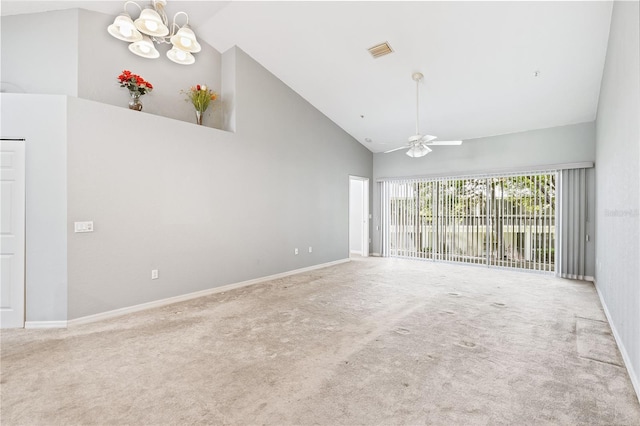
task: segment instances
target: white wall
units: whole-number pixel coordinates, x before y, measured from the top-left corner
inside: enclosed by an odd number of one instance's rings
[[[26,289],[26,321],[63,321],[67,319],[67,153],[66,145],[67,135],[67,97],[51,95],[23,95],[2,93],[0,97],[1,111],[0,116],[2,137],[20,137],[26,139]]]
[[[373,163],[374,179],[393,177],[436,176],[440,175],[456,176],[499,171],[516,168],[531,169],[541,166],[568,163],[595,161],[595,123],[591,122],[476,139],[466,141],[460,146],[435,146],[427,156],[417,159],[408,157],[403,150],[388,154],[374,154]],[[379,183],[376,183],[373,193],[373,231],[372,240],[374,252],[380,252],[380,238]],[[595,207],[594,169],[589,169],[587,173],[589,220],[587,224],[587,231],[592,237],[595,233],[595,221],[593,220]],[[595,276],[595,243],[592,238],[586,245],[587,257],[587,276]]]
[[[24,15],[6,16],[1,17],[1,70],[3,89],[7,92],[46,94],[57,94],[73,96],[78,95],[78,10],[66,10],[46,13]]]
[[[350,203],[349,207],[350,221],[349,233],[350,251],[361,255],[363,250],[362,244],[363,238],[362,232],[363,208],[363,193],[364,183],[363,181],[352,179],[354,180],[350,180]]]
[[[614,2],[609,41],[596,122],[597,204],[596,222],[597,236],[597,265],[596,278],[597,286],[637,392],[640,399],[640,261],[640,196],[639,192],[640,172],[640,52],[640,11],[638,2]]]
[[[348,258],[349,175],[371,177],[372,154],[280,81],[240,50],[236,50],[235,56],[236,110],[236,134],[81,99],[69,99],[68,182],[69,319],[337,260]],[[90,234],[71,233],[72,221],[94,220],[95,232]],[[159,269],[160,280],[150,280],[151,269]],[[301,254],[294,256],[296,246]]]

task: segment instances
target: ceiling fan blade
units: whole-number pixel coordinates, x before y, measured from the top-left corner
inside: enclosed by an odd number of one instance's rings
[[[426,143],[428,143],[438,138],[436,137],[438,136],[429,135],[425,135],[421,137],[421,142]]]
[[[404,146],[397,148],[382,152],[385,153],[389,153],[403,149],[406,149],[410,147],[408,146]]]
[[[426,145],[434,145],[432,146],[440,145],[449,146],[460,145],[464,142],[460,140],[456,141],[435,141],[427,142]]]

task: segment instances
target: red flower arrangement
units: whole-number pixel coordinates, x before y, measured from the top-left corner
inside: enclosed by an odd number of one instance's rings
[[[153,90],[153,86],[151,83],[146,81],[140,76],[136,74],[132,74],[129,70],[124,70],[121,75],[118,76],[118,80],[120,83],[120,87],[126,87],[130,92],[137,93],[140,95],[143,95]]]

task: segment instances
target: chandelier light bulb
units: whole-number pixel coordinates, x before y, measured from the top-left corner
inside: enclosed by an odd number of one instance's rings
[[[170,38],[170,40],[174,47],[181,49],[188,52],[196,53],[200,51],[201,47],[197,41],[194,33],[186,23],[184,26],[179,29],[175,35]]]
[[[189,65],[195,63],[195,59],[193,55],[189,52],[180,49],[175,46],[166,53],[167,57],[172,61],[179,64],[185,65]]]
[[[159,57],[159,53],[156,49],[151,40],[148,36],[144,36],[142,40],[129,44],[129,50],[133,53],[141,57],[154,59]]]
[[[146,21],[145,22],[145,26],[150,30],[155,32],[158,28],[158,23],[152,20],[148,20]]]
[[[138,41],[142,39],[142,34],[136,29],[132,20],[130,16],[126,13],[122,13],[114,19],[113,24],[109,25],[107,29],[110,34],[117,39],[129,42],[133,42]]]
[[[127,25],[121,25],[119,29],[120,33],[125,37],[129,37],[131,36],[133,32],[133,28],[131,26]]]
[[[162,18],[158,12],[150,7],[147,7],[141,12],[139,17],[134,22],[137,29],[141,32],[150,36],[157,37],[166,37],[169,33],[169,29],[164,23]]]

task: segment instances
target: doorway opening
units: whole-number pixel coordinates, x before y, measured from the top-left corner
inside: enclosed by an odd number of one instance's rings
[[[369,257],[369,179],[364,177],[350,176],[349,179],[349,256],[358,256]]]

